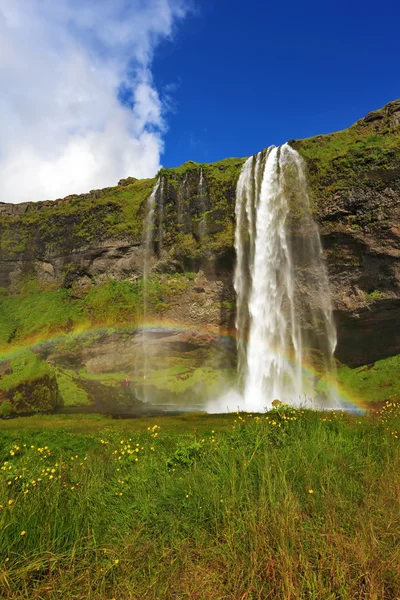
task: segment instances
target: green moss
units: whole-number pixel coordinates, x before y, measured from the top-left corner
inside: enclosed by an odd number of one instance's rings
[[[130,185],[119,186],[93,191],[88,194],[71,196],[53,203],[39,205],[35,204],[29,205],[25,213],[11,219],[4,215],[0,220],[0,249],[4,257],[12,256],[27,252],[31,254],[40,253],[44,244],[56,244],[59,249],[75,247],[89,243],[93,240],[118,239],[137,241],[141,239],[144,208],[144,203],[155,183],[155,179],[134,180]]]
[[[22,351],[15,356],[9,363],[8,369],[9,373],[5,373],[0,380],[0,391],[7,392],[16,387],[22,383],[32,383],[41,379],[48,375],[52,375],[53,372],[51,367],[36,354],[30,351]]]
[[[362,188],[383,191],[391,177],[391,173],[395,173],[400,167],[400,128],[391,127],[389,123],[389,113],[382,109],[382,114],[386,117],[379,122],[362,119],[347,129],[331,134],[317,136],[303,140],[296,140],[289,142],[307,160],[309,181],[314,202],[320,208],[338,192],[342,192],[354,188]],[[350,223],[353,229],[357,224],[365,226],[378,220],[379,208],[367,218],[367,214],[360,214],[357,223]]]
[[[57,383],[61,398],[64,406],[84,406],[90,404],[90,402],[86,391],[79,386],[79,379],[75,377],[72,372],[64,371],[57,369],[56,374]]]
[[[61,333],[67,334],[79,328],[128,325],[135,325],[143,313],[143,284],[141,280],[135,282],[110,280],[91,287],[83,298],[75,298],[71,289],[44,289],[33,279],[25,278],[21,284],[21,293],[17,295],[0,295],[0,348],[4,351],[23,342],[50,338]],[[183,274],[153,274],[147,284],[148,311],[159,312],[168,308],[171,299],[184,293],[189,285],[189,279]],[[69,343],[76,343],[72,339]]]
[[[343,391],[352,398],[356,398],[367,402],[376,403],[388,400],[400,400],[400,355],[399,355],[375,362],[374,364],[352,369],[346,366],[341,366],[338,370],[338,382]]]
[[[378,290],[373,290],[373,291],[366,293],[365,294],[365,298],[368,300],[373,301],[381,299],[386,297],[386,293]]]
[[[245,159],[232,158],[210,164],[200,164],[190,161],[177,168],[171,169],[162,169],[159,174],[168,190],[168,197],[175,199],[164,204],[164,242],[173,248],[173,254],[188,261],[197,261],[211,252],[218,253],[225,251],[233,246],[233,232],[235,197],[236,183]],[[204,183],[206,194],[206,206],[199,190],[200,170],[203,171]],[[203,227],[205,234],[201,231]]]

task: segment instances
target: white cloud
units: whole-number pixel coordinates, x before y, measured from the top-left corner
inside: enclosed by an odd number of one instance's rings
[[[128,176],[145,177],[154,175],[160,165],[160,155],[163,149],[162,135],[165,130],[164,108],[152,81],[151,62],[155,48],[162,39],[171,37],[176,22],[186,15],[185,0],[0,0],[0,202],[15,202],[49,199],[115,184],[120,178]],[[117,96],[122,85],[132,101],[131,108],[121,104]]]

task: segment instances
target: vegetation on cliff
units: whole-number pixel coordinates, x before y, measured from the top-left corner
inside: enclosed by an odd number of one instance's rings
[[[393,184],[400,191],[400,101],[397,100],[370,114],[345,130],[302,140],[294,140],[289,143],[306,159],[310,187],[317,211],[322,218],[339,217],[345,222],[353,226],[385,226],[389,218],[384,206],[378,206],[372,211],[365,211],[357,204],[352,207],[350,202],[339,212],[335,206],[341,195],[356,190],[383,192]]]
[[[83,330],[95,327],[137,324],[139,318],[143,313],[143,283],[141,279],[134,282],[110,280],[89,286],[78,296],[74,295],[74,288],[61,288],[51,289],[51,286],[41,285],[33,279],[28,278],[21,286],[19,294],[12,294],[3,289],[0,295],[0,351],[7,352],[14,346],[53,338],[60,334],[78,330]],[[167,308],[170,298],[183,293],[187,288],[192,278],[190,273],[184,274],[176,273],[174,274],[156,274],[149,279],[146,292],[149,311],[158,314]]]
[[[155,179],[136,180],[132,178],[132,181],[113,187],[100,190],[94,190],[87,194],[74,195],[51,202],[29,203],[15,206],[11,214],[7,212],[7,205],[3,205],[3,211],[0,210],[0,249],[3,259],[20,255],[28,256],[32,259],[42,257],[51,245],[57,248],[58,252],[91,245],[95,241],[110,239],[128,239],[140,244],[141,239],[145,200],[149,195],[155,183]]]

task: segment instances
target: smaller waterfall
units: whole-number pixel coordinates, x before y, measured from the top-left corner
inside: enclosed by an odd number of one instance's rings
[[[199,207],[202,215],[203,215],[198,228],[200,240],[203,240],[206,234],[207,230],[207,223],[205,213],[207,209],[207,194],[206,185],[203,172],[203,167],[200,170],[200,176],[199,180],[198,191]]]
[[[158,247],[158,251],[159,255],[162,252],[164,239],[164,207],[165,185],[165,179],[163,178],[158,182],[158,188],[156,183],[157,190],[156,188],[155,192],[155,196],[156,196],[159,188],[158,217],[158,241],[157,239]]]
[[[336,345],[336,335],[332,317],[328,277],[322,257],[322,249],[317,226],[312,217],[302,159],[287,143],[280,148],[273,147],[248,159],[244,165],[237,184],[235,244],[237,259],[234,281],[237,299],[237,314],[236,319],[239,381],[244,393],[245,406],[251,410],[262,410],[276,399],[296,405],[315,399],[327,407],[338,406],[336,398],[328,391],[324,397],[315,391],[316,380],[334,375],[333,353]]]
[[[148,312],[148,287],[151,264],[151,257],[153,253],[156,202],[160,185],[160,180],[158,180],[146,202],[146,209],[144,222],[143,237],[144,256],[143,267],[143,324],[145,325]],[[148,373],[149,351],[149,347],[147,333],[144,326],[142,332],[143,375],[145,381]],[[159,231],[162,231],[161,226]]]
[[[180,183],[178,190],[178,198],[177,217],[177,221],[178,231],[182,233],[186,232],[187,223],[188,219],[187,208],[188,200],[190,196],[189,187],[189,181],[188,172],[185,172],[184,176]]]

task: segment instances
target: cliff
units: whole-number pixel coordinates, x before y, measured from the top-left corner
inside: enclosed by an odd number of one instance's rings
[[[97,330],[124,325],[130,330],[102,334],[89,342],[75,341],[64,351],[59,342],[41,354],[72,370],[76,365],[85,371],[85,378],[107,372],[120,374],[121,379],[135,360],[135,326],[142,316],[142,277],[144,260],[143,227],[147,199],[157,179],[139,180],[127,178],[114,187],[52,201],[13,205],[0,203],[0,347],[5,352],[23,345],[83,330]],[[337,359],[349,366],[367,365],[400,353],[400,131],[400,100],[368,115],[346,130],[290,143],[303,157],[307,164],[310,192],[326,255],[338,332]],[[232,280],[235,255],[233,246],[234,228],[235,187],[244,159],[228,159],[212,164],[186,163],[177,169],[162,169],[158,175],[161,182],[157,193],[153,256],[151,262],[148,321],[169,327],[169,335],[163,339],[163,351],[159,353],[160,341],[152,349],[160,357],[159,371],[165,374],[151,384],[162,390],[202,389],[204,381],[217,379],[210,367],[226,368],[229,377],[234,365],[234,344],[221,344],[219,334],[234,328],[235,302]],[[160,358],[167,352],[177,359],[168,364]],[[197,337],[183,332],[182,325],[198,332]]]

